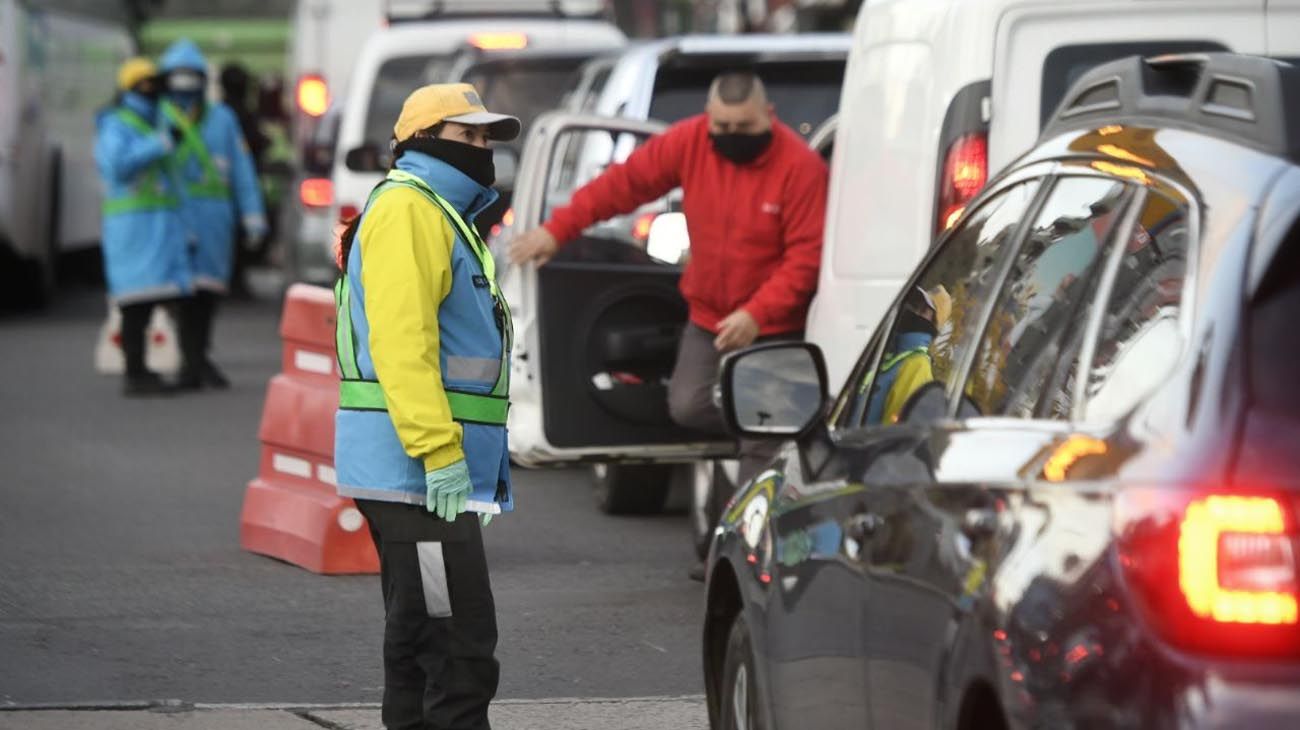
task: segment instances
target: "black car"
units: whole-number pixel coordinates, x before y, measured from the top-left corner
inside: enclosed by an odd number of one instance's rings
[[[740,352],[724,362],[722,403],[733,430],[746,437],[792,439],[779,457],[728,503],[709,552],[703,650],[710,717],[713,728],[1087,728],[1300,727],[1300,529],[1300,129],[1300,69],[1258,58],[1213,54],[1124,59],[1092,70],[1073,87],[1035,148],[992,182],[921,264],[832,402],[818,348],[809,344],[770,344]]]

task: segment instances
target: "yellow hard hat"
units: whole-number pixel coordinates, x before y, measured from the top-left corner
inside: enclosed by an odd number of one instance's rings
[[[133,57],[124,62],[118,72],[117,82],[119,89],[124,91],[129,90],[141,81],[157,75],[157,67],[153,61],[144,57]]]
[[[505,141],[518,137],[521,127],[519,119],[510,115],[488,112],[473,85],[465,83],[427,85],[412,92],[405,101],[400,115],[394,127],[394,136],[398,142],[403,142],[419,131],[434,126],[440,122],[449,121],[470,125],[488,125],[490,139]]]

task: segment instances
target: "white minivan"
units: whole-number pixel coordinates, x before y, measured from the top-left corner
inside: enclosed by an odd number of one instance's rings
[[[332,175],[333,197],[331,220],[347,220],[361,211],[372,188],[381,180],[391,157],[389,146],[393,125],[408,94],[422,85],[455,81],[474,83],[489,108],[520,117],[526,127],[533,116],[558,104],[577,81],[582,63],[627,44],[625,36],[615,26],[597,17],[511,13],[515,15],[445,13],[424,19],[394,23],[370,36],[360,54],[342,111]],[[509,142],[497,147],[498,188],[505,195],[495,215],[498,221],[506,209],[519,149]],[[491,211],[480,216],[480,224],[488,221]]]
[[[1278,57],[1300,56],[1300,0],[865,0],[857,18],[842,94],[831,178],[821,277],[806,336],[824,349],[831,385],[838,386],[905,279],[940,232],[954,224],[984,182],[1032,145],[1073,81],[1094,65],[1126,56],[1222,50]]]
[[[100,238],[102,189],[94,158],[96,111],[112,103],[118,66],[135,51],[125,11],[113,5],[62,0],[0,0],[0,299],[28,305],[44,303],[53,293],[55,267],[61,255],[83,251],[93,256]]]

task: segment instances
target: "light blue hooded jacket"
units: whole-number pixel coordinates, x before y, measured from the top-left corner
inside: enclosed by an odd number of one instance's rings
[[[203,101],[203,90],[193,93],[168,93],[167,98],[173,109],[191,110],[202,103],[202,116],[192,126],[197,138],[183,138],[177,155],[180,174],[187,191],[184,214],[198,237],[193,259],[195,287],[224,293],[230,282],[236,218],[240,220],[250,238],[267,231],[266,215],[254,163],[234,112],[224,103]],[[195,43],[182,38],[169,46],[160,59],[161,73],[185,69],[207,74],[206,60]]]
[[[187,247],[187,233],[180,214],[181,192],[172,166],[170,137],[160,129],[158,103],[133,92],[124,92],[121,103],[98,113],[95,160],[106,190],[102,228],[102,251],[109,294],[117,304],[169,299],[188,294],[193,283]]]

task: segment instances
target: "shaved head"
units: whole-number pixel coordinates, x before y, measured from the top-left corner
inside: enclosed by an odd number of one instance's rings
[[[758,134],[770,130],[772,125],[773,108],[768,99],[763,82],[756,74],[746,71],[730,71],[718,75],[711,83],[705,110],[710,122],[710,131],[715,134]]]
[[[752,101],[760,105],[767,105],[767,97],[764,86],[760,78],[755,73],[740,71],[721,73],[712,81],[709,92],[709,103],[716,101],[726,105],[737,105]]]

